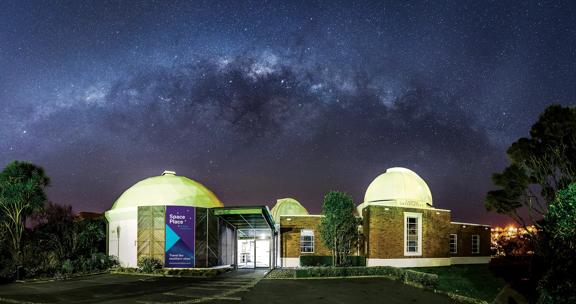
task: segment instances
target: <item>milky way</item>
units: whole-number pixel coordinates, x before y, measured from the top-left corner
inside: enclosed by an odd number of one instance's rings
[[[453,210],[455,220],[505,224],[506,219],[484,211],[483,196],[491,188],[490,175],[507,165],[505,150],[516,139],[526,134],[538,115],[549,103],[576,104],[576,27],[572,20],[576,10],[567,3],[484,3],[456,1],[451,3],[313,2],[245,2],[239,3],[193,2],[40,2],[2,1],[0,11],[0,164],[16,159],[29,160],[45,167],[53,182],[49,192],[51,201],[72,205],[76,210],[104,211],[123,190],[139,180],[170,169],[206,184],[227,204],[272,204],[277,198],[295,197],[312,212],[319,212],[324,192],[341,189],[361,203],[367,185],[388,167],[403,166],[418,172],[430,185],[436,207]]]

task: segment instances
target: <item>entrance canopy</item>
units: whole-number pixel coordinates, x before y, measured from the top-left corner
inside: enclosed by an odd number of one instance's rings
[[[239,230],[250,229],[270,229],[274,230],[275,224],[270,212],[266,206],[238,206],[234,207],[225,207],[213,208],[215,215],[221,218]]]

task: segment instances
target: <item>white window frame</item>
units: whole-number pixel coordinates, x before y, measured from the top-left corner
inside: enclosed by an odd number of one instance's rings
[[[480,236],[476,234],[475,234],[473,235],[472,236],[472,246],[471,248],[472,254],[479,254],[480,252]],[[474,247],[476,244],[476,250],[473,249],[475,249]]]
[[[450,244],[449,242],[450,249],[450,253],[453,254],[457,254],[458,252],[458,235],[456,234],[450,234]],[[454,244],[454,251],[452,251],[452,244]],[[453,240],[452,238],[453,236]]]
[[[300,234],[300,252],[303,253],[307,253],[309,254],[314,253],[315,249],[315,241],[314,230],[310,229],[301,229]],[[304,246],[303,242],[307,242],[311,243],[307,246],[311,247],[312,251],[303,251]],[[306,237],[311,237],[311,241],[304,241],[303,238]]]
[[[404,241],[403,245],[404,251],[404,256],[422,256],[422,213],[404,212]],[[408,244],[407,240],[408,236],[408,229],[407,224],[408,222],[408,218],[417,218],[417,234],[418,238],[417,243],[417,248],[416,252],[408,251]]]

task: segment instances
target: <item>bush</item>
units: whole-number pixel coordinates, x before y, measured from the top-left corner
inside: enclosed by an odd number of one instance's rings
[[[159,271],[163,267],[163,263],[159,260],[155,258],[151,257],[143,257],[138,260],[138,271],[144,273],[154,273]]]
[[[80,258],[75,261],[76,268],[78,272],[87,273],[99,272],[104,271],[119,265],[117,258],[114,256],[109,256],[103,253],[94,253],[88,258]]]
[[[382,266],[384,267],[315,267],[296,269],[296,278],[317,277],[336,277],[359,276],[385,276],[406,283],[419,285],[428,288],[433,289],[437,288],[438,282],[438,276],[434,274],[424,273],[411,270],[406,270],[398,268]]]
[[[403,274],[403,278],[402,278],[405,283],[413,283],[428,288],[433,289],[437,288],[438,284],[438,275],[434,274],[425,273],[412,270],[405,270]]]
[[[162,272],[165,275],[183,276],[194,277],[214,277],[222,273],[229,271],[232,268],[227,268],[221,267],[223,268],[192,269],[163,269]]]
[[[303,266],[332,266],[332,257],[330,256],[316,256],[309,255],[305,256],[300,256],[300,265]]]
[[[13,263],[9,261],[4,261],[6,262],[0,262],[0,284],[4,283],[8,283],[14,281],[16,278],[16,265]]]
[[[62,274],[66,275],[70,275],[74,272],[74,268],[73,264],[71,260],[68,259],[64,261],[61,267]]]
[[[331,256],[317,256],[308,255],[304,256],[300,256],[300,266],[331,266],[333,265]],[[348,266],[358,267],[366,265],[366,261],[365,257],[361,256],[347,256],[347,262]]]

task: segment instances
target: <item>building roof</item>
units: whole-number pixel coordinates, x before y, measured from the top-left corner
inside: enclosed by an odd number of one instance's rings
[[[233,207],[214,208],[214,214],[225,220],[229,224],[233,226],[237,229],[273,229],[275,224],[270,212],[266,206],[237,206]]]
[[[309,215],[308,211],[296,200],[292,198],[286,198],[282,199],[278,199],[275,205],[272,209],[271,212],[273,218],[276,223],[280,223],[280,216],[295,215]]]
[[[364,199],[364,203],[377,202],[396,201],[413,202],[422,203],[432,207],[432,196],[429,188],[425,181],[413,171],[405,168],[396,167],[387,169],[386,172],[378,176],[367,188]]]
[[[223,206],[222,202],[211,191],[201,184],[184,176],[178,176],[172,171],[165,171],[162,175],[144,179],[126,190],[116,201],[112,207],[112,210],[132,207],[144,206],[167,205],[192,206],[210,208]]]

